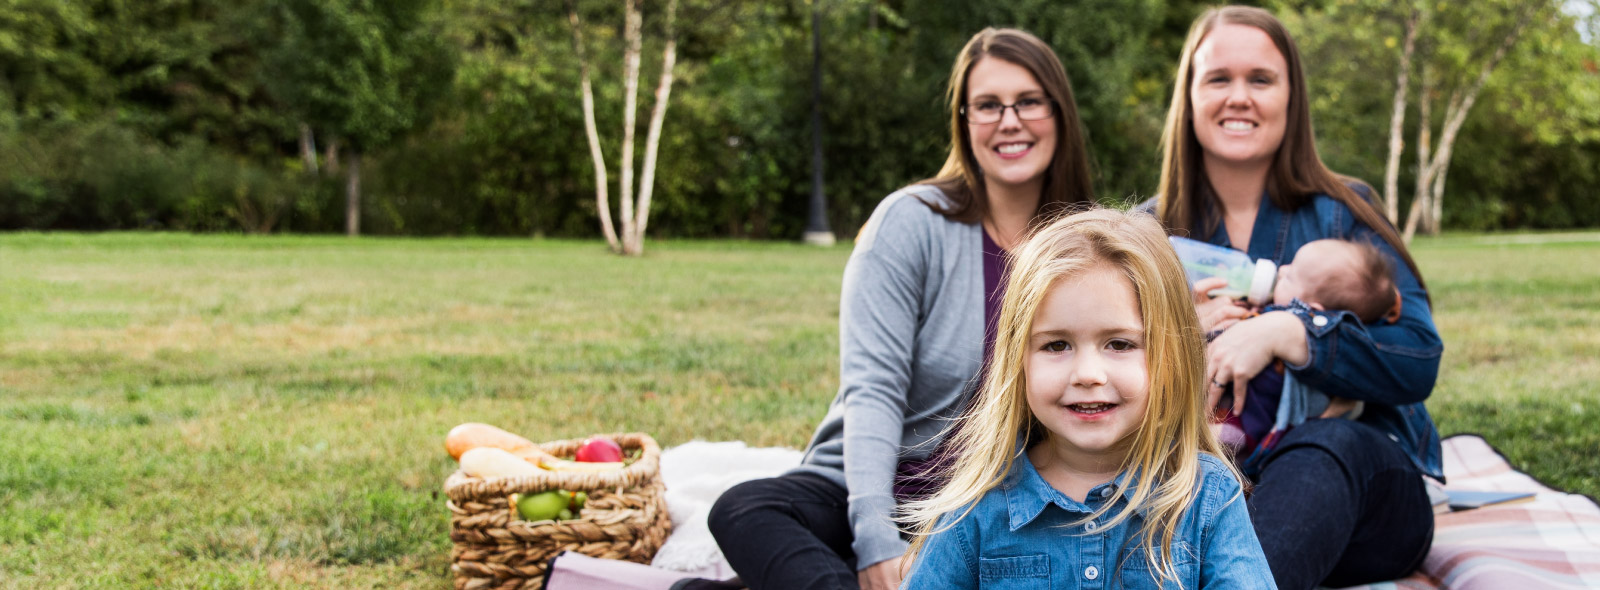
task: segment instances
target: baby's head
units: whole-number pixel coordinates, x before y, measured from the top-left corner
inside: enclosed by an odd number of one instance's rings
[[[1373,244],[1334,239],[1323,239],[1306,243],[1296,253],[1292,264],[1283,265],[1279,270],[1273,298],[1275,304],[1286,305],[1296,298],[1315,308],[1351,311],[1363,321],[1370,323],[1386,316],[1396,309],[1398,294],[1392,277],[1393,267],[1388,257]]]

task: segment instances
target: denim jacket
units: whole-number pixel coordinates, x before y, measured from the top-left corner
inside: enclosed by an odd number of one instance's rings
[[[1084,503],[1075,501],[1049,486],[1026,457],[1021,455],[998,487],[985,494],[968,514],[951,524],[962,513],[958,511],[941,518],[938,531],[928,538],[901,588],[910,589],[1001,588],[1019,590],[1074,588],[1083,590],[1159,588],[1158,579],[1150,570],[1137,532],[1145,520],[1137,515],[1112,528],[1101,528],[1095,523],[1072,525],[1108,502],[1118,503],[1109,514],[1116,514],[1133,494],[1128,473],[1090,490]],[[1170,550],[1178,580],[1184,589],[1215,588],[1276,588],[1250,520],[1241,488],[1219,458],[1202,454],[1198,493],[1184,514]]]
[[[1358,221],[1348,208],[1328,195],[1316,195],[1309,204],[1290,212],[1278,208],[1267,194],[1263,193],[1246,254],[1253,259],[1268,258],[1280,266],[1291,263],[1300,246],[1315,240],[1329,238],[1371,242],[1394,262],[1394,278],[1402,299],[1402,317],[1395,323],[1364,324],[1351,312],[1339,310],[1319,311],[1302,308],[1290,311],[1303,322],[1308,334],[1309,361],[1303,366],[1286,365],[1289,371],[1302,383],[1330,395],[1360,400],[1366,404],[1358,421],[1372,425],[1397,442],[1423,473],[1443,481],[1442,454],[1438,432],[1423,402],[1433,392],[1444,348],[1431,316],[1431,304],[1418,279],[1390,245],[1372,229]],[[1232,247],[1225,227],[1220,223],[1211,235],[1189,236],[1224,247]],[[1154,210],[1154,198],[1139,206],[1146,211]]]

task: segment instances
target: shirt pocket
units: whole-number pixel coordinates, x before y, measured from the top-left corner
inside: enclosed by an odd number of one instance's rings
[[[1043,554],[1021,556],[990,558],[979,558],[979,588],[1029,590],[1049,590],[1050,584],[1049,557]]]
[[[1172,580],[1160,581],[1156,573],[1148,563],[1146,549],[1141,543],[1128,550],[1119,567],[1119,580],[1110,587],[1117,588],[1138,589],[1151,588],[1178,588],[1179,584],[1174,584]],[[1200,560],[1188,542],[1174,540],[1171,549],[1171,558],[1172,572],[1176,574],[1182,588],[1191,589],[1198,587]],[[1159,557],[1160,549],[1159,544],[1155,549]]]

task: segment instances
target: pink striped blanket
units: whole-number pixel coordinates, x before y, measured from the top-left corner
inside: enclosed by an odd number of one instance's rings
[[[1436,515],[1435,541],[1421,572],[1400,580],[1357,587],[1363,590],[1426,589],[1475,590],[1518,590],[1600,588],[1600,508],[1591,497],[1554,491],[1526,474],[1514,470],[1502,456],[1477,435],[1457,435],[1443,441],[1447,490],[1537,492],[1533,500]]]

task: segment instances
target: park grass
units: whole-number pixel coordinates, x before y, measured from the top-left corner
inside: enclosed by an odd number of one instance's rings
[[[580,437],[596,432],[646,431],[668,446],[697,438],[803,446],[837,385],[837,289],[848,249],[745,242],[654,242],[642,261],[611,256],[595,241],[201,236],[172,234],[0,234],[0,588],[66,587],[341,588],[448,588],[447,517],[440,488],[454,464],[441,450],[443,433],[461,421],[489,421],[538,440]],[[1418,241],[1415,254],[1429,280],[1447,355],[1431,408],[1443,432],[1482,433],[1517,465],[1558,488],[1600,495],[1600,435],[1592,426],[1600,408],[1600,234],[1453,235]]]

